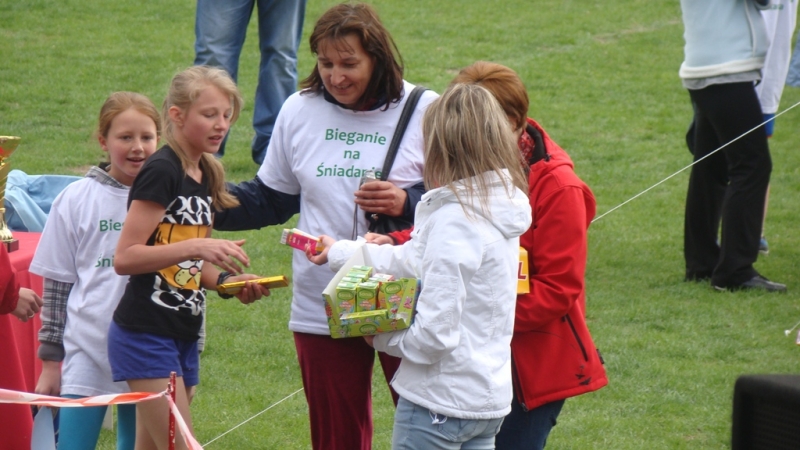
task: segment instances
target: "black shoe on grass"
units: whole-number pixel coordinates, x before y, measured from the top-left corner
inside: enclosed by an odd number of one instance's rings
[[[713,285],[715,289],[721,291],[754,290],[763,290],[767,292],[786,292],[786,285],[771,281],[760,275],[757,275],[749,280],[739,285],[723,286],[725,287]]]

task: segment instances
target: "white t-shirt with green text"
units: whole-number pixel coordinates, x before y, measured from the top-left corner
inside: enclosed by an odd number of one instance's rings
[[[363,237],[368,225],[363,211],[355,207],[354,198],[363,170],[380,172],[398,120],[406,101],[407,95],[398,103],[390,105],[387,110],[357,111],[348,110],[325,100],[322,94],[294,93],[284,104],[277,119],[266,157],[257,175],[266,185],[278,191],[301,196],[298,229],[314,235],[326,234],[337,239],[351,239],[355,224],[356,234]],[[310,262],[301,251],[287,247],[287,251],[293,251],[293,298],[289,328],[294,331],[316,334],[329,334],[321,293],[334,274],[327,265],[317,266]],[[388,180],[401,188],[407,188],[422,181],[423,151],[421,120],[425,109],[439,95],[427,90],[420,99],[402,140]],[[404,86],[405,93],[410,93],[414,86],[406,82]]]
[[[114,255],[122,226],[127,214],[128,189],[122,189],[103,184],[91,178],[84,178],[69,185],[54,201],[30,269],[43,277],[66,283],[73,283],[67,303],[67,317],[64,339],[65,358],[62,367],[61,395],[89,396],[128,392],[127,383],[113,382],[107,354],[107,337],[112,315],[127,283],[127,278],[116,274],[114,267]]]

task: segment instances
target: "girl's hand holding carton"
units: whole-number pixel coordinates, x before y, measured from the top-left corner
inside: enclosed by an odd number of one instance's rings
[[[331,246],[337,242],[334,238],[326,235],[320,235],[318,239],[321,245],[324,247],[321,252],[317,252],[310,244],[305,247],[305,252],[308,259],[315,264],[320,265],[326,264],[328,261],[328,253]]]

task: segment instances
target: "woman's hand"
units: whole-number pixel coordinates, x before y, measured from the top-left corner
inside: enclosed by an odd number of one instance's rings
[[[364,237],[367,243],[371,243],[379,245],[389,244],[394,245],[394,240],[390,236],[382,234],[377,233],[367,232]]]
[[[27,322],[29,319],[33,318],[35,314],[39,312],[43,303],[41,297],[32,290],[27,288],[20,288],[18,302],[16,307],[12,312],[13,315],[23,322]]]
[[[394,217],[402,215],[403,213],[407,195],[406,191],[397,187],[390,182],[384,181],[374,181],[363,184],[355,194],[355,202],[362,210],[372,213],[379,213]]]
[[[322,265],[328,262],[328,252],[331,246],[336,243],[335,239],[329,236],[325,235],[320,235],[319,237],[320,241],[325,248],[318,254],[315,253],[315,248],[312,248],[310,245],[306,247],[305,252],[308,259],[315,264]]]

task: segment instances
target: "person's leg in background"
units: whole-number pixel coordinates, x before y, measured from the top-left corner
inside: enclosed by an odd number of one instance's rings
[[[254,107],[253,126],[255,134],[252,144],[252,160],[260,165],[265,157],[276,118],[285,100],[297,90],[297,53],[302,37],[302,30],[305,13],[306,0],[258,0],[259,47],[261,53],[257,88]]]
[[[371,389],[375,350],[361,338],[335,339],[329,336],[295,332],[294,337],[308,407],[312,446],[313,450],[371,450],[373,431]]]
[[[117,450],[133,450],[135,446],[136,428],[136,404],[121,404],[117,406]]]
[[[106,406],[97,406],[95,407],[80,407],[60,408],[59,415],[59,429],[58,450],[81,450],[94,449],[97,444],[100,432],[107,408]],[[62,397],[73,399],[81,398],[84,396],[68,395]],[[134,449],[131,446],[129,450]]]
[[[767,214],[769,197],[769,186],[767,186],[767,191],[765,199],[761,230],[761,235],[759,243],[759,253],[766,255],[769,253],[769,247],[765,235],[766,218]],[[762,114],[765,122],[764,127],[768,139],[771,138],[774,132],[774,126],[775,114]]]
[[[535,408],[526,412],[515,399],[512,403],[512,410],[505,418],[500,430],[495,439],[496,450],[543,450],[550,432],[557,422],[557,418],[563,407],[565,400],[554,401]]]
[[[238,81],[238,73],[239,61],[253,9],[255,5],[255,0],[198,0],[197,4],[195,24],[195,56],[194,65],[208,65],[222,68],[227,71],[234,81]],[[217,154],[218,157],[223,157],[227,135]]]
[[[788,72],[786,80],[786,84],[793,87],[800,87],[800,44],[800,34],[798,34],[796,40],[794,48],[792,55],[790,59]]]
[[[391,382],[400,365],[401,358],[395,357],[383,352],[377,352],[386,381],[389,387],[391,396],[394,404],[396,408],[399,396],[391,386]]]
[[[728,143],[719,153],[724,153],[729,181],[722,204],[722,229],[720,245],[720,260],[712,276],[712,284],[719,288],[735,288],[759,275],[753,266],[757,258],[766,193],[771,171],[771,163],[765,131],[760,125],[762,121],[761,107],[752,82],[741,82],[714,85],[692,92],[693,99],[713,127],[721,143]]]
[[[718,238],[722,207],[722,202],[728,182],[725,155],[719,152],[707,157],[707,155],[718,148],[720,144],[712,125],[693,99],[697,91],[690,90],[694,112],[693,121],[687,133],[686,139],[689,150],[693,155],[694,164],[691,169],[685,209],[684,234],[684,254],[686,266],[685,279],[689,281],[706,281],[710,279],[713,271],[719,261],[719,251]]]
[[[769,45],[762,70],[762,79],[756,86],[756,92],[761,104],[764,122],[764,128],[768,138],[772,136],[774,129],[774,119],[779,110],[783,90],[786,84],[792,84],[797,85],[798,72],[800,68],[796,67],[791,76],[794,80],[790,83],[789,78],[790,66],[796,58],[792,52],[792,44],[796,23],[798,5],[796,0],[772,0],[771,8],[761,11],[769,41]],[[764,218],[759,247],[759,253],[768,254],[769,247],[764,233],[767,209],[765,203]],[[766,204],[769,198],[769,187],[766,198]],[[796,66],[800,61],[794,61]],[[795,53],[800,50],[796,48]]]

